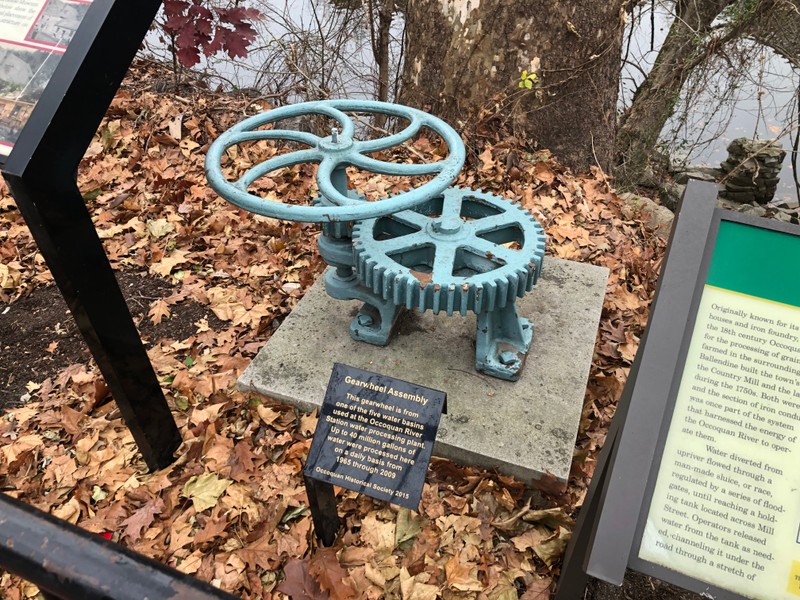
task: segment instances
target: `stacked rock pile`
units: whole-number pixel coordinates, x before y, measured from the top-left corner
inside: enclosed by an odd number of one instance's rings
[[[778,140],[753,140],[746,138],[738,138],[733,140],[727,148],[729,156],[720,166],[727,175],[724,179],[725,190],[721,195],[734,202],[765,204],[772,200],[776,192],[780,172],[786,153]]]

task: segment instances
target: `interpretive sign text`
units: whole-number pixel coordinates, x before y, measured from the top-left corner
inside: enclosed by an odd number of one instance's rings
[[[336,363],[333,369],[305,469],[305,476],[343,487],[414,510],[418,508],[424,481],[446,397],[444,392]]]
[[[769,600],[800,598],[800,545],[797,540],[800,523],[800,443],[800,286],[797,269],[765,279],[739,262],[742,253],[756,246],[800,252],[800,237],[722,220],[708,276],[702,295],[639,551],[640,558],[750,598]]]

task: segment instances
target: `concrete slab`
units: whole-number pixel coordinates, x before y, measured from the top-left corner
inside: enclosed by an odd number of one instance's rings
[[[549,471],[563,482],[568,477],[608,274],[605,268],[547,257],[542,276],[532,292],[518,302],[518,311],[534,323],[534,339],[523,374],[518,382],[505,382],[474,370],[475,315],[456,316],[410,313],[403,317],[397,336],[388,347],[378,347],[354,341],[349,336],[349,323],[361,303],[337,301],[326,295],[321,279],[307,293],[239,379],[239,387],[309,410],[321,406],[334,361],[445,391],[448,396],[448,414],[442,417],[434,453],[463,464],[498,470],[528,483]]]

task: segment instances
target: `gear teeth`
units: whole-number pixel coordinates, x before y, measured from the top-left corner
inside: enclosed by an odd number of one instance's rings
[[[370,270],[370,274],[375,274],[370,276],[370,285],[375,286],[375,280],[381,276],[382,271],[376,270],[377,265],[377,261],[373,259],[369,259],[367,262],[367,265]]]
[[[367,268],[367,258],[364,254],[360,254],[356,253],[355,261],[354,262],[356,269],[357,274],[365,286],[369,287],[370,285],[369,280],[371,280],[373,274],[372,271]]]
[[[506,306],[508,299],[508,280],[499,278],[494,280],[498,288],[497,297],[498,303],[498,307],[502,308]]]
[[[513,301],[524,296],[527,291],[526,287],[528,276],[527,270],[521,268],[516,271],[515,275],[516,283],[512,292],[513,297],[514,297]]]
[[[372,290],[373,294],[378,295],[381,287],[380,284],[383,274],[383,268],[379,267],[373,271],[372,284]]]
[[[475,287],[474,304],[474,310],[476,313],[480,313],[483,306],[483,298],[485,294],[485,284]]]
[[[460,286],[461,290],[460,296],[459,311],[462,316],[466,316],[468,310],[469,302],[469,298],[471,290],[471,286],[465,282]]]
[[[391,290],[391,284],[394,277],[394,271],[388,269],[384,274],[382,284],[382,298],[388,298],[390,294]]]
[[[403,293],[405,291],[404,280],[405,278],[403,272],[398,272],[394,274],[391,283],[391,295],[393,303],[396,305],[400,304]]]
[[[544,261],[544,250],[543,250],[535,256],[533,263],[535,265],[533,281],[534,285],[538,281],[541,275],[542,270]]]
[[[379,267],[374,271],[375,275],[372,284],[373,293],[379,296],[382,288],[382,283],[384,276],[384,267]]]
[[[538,271],[538,267],[537,267],[535,262],[532,262],[527,270],[527,275],[525,289],[526,292],[530,291],[533,287],[535,283]]]
[[[427,286],[426,286],[417,280],[415,280],[414,285],[415,301],[415,305],[419,311],[424,311],[426,306],[426,300]]]
[[[485,283],[487,287],[487,299],[488,297],[487,304],[485,308],[486,311],[493,311],[495,308],[497,300],[497,287],[490,282]]]
[[[433,285],[432,300],[431,304],[434,314],[438,314],[441,309],[441,287],[438,283]]]
[[[402,278],[401,273],[395,276],[393,283],[393,304],[397,305],[401,305],[401,296],[404,288],[402,284]]]
[[[514,273],[507,277],[508,288],[507,292],[509,301],[513,302],[517,295],[518,288],[519,284],[519,278],[518,273]]]
[[[449,316],[453,314],[453,312],[455,301],[455,285],[456,284],[452,283],[448,286],[447,293],[446,314]]]

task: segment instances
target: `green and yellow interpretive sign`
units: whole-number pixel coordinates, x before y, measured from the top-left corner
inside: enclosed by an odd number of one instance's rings
[[[640,559],[749,598],[764,600],[795,599],[800,597],[800,451],[800,261],[800,236],[722,219],[703,289],[638,554]]]

